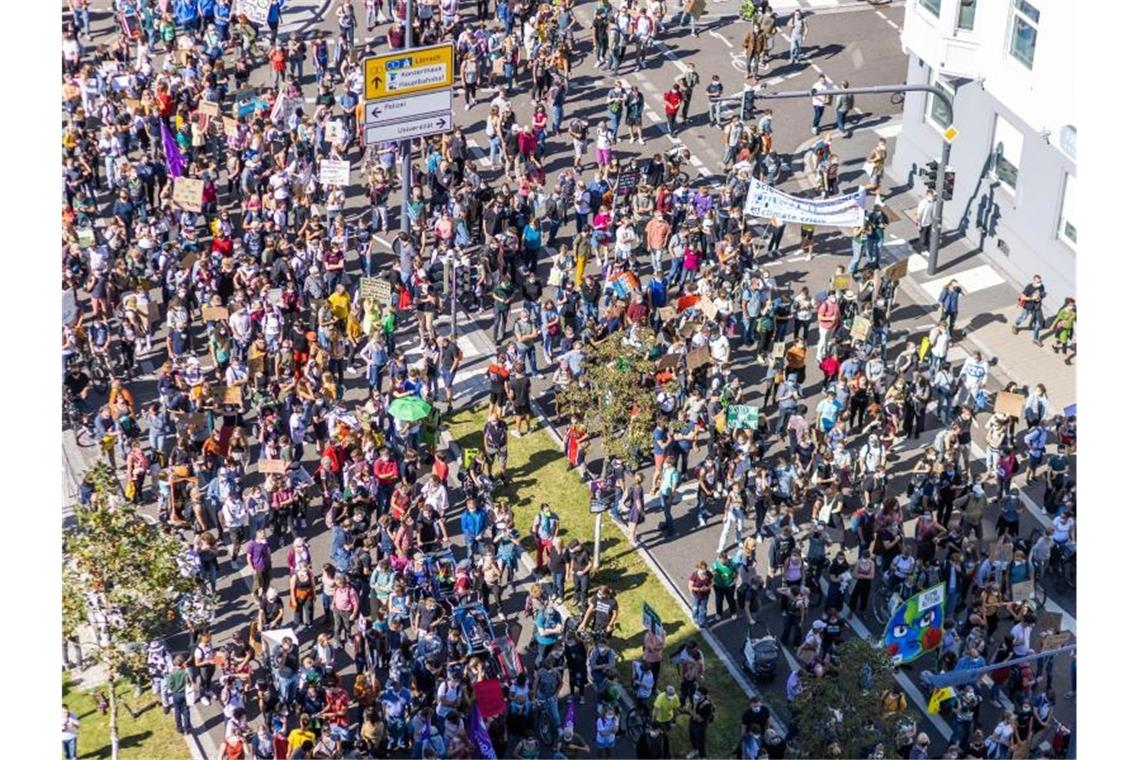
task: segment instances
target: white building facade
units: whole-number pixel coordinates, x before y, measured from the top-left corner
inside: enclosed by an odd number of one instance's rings
[[[950,166],[956,173],[953,199],[944,205],[943,234],[959,230],[982,249],[985,258],[1012,279],[1023,284],[1035,273],[1043,276],[1049,295],[1047,306],[1055,310],[1067,295],[1076,295],[1076,107],[1073,50],[1077,5],[1063,0],[908,0],[901,42],[908,55],[908,84],[932,84],[947,91],[954,101],[953,126],[959,131],[952,143]],[[931,95],[916,93],[906,96],[903,125],[890,165],[898,178],[910,177],[919,188],[925,181],[916,170],[940,156],[942,135],[951,122],[945,108]]]

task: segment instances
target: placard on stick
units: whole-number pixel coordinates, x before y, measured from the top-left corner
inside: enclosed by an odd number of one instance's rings
[[[223,128],[223,132],[226,137],[233,137],[235,138],[239,136],[239,125],[236,119],[229,117],[222,117]]]
[[[786,341],[778,341],[774,343],[773,342],[771,354],[772,358],[781,358],[785,356],[786,352]]]
[[[258,461],[258,472],[262,474],[275,474],[282,475],[286,473],[287,463],[285,460],[263,459]]]
[[[1000,391],[997,396],[995,403],[995,414],[1004,414],[1010,417],[1019,418],[1022,413],[1025,397],[1018,393],[1005,391]]]
[[[676,317],[677,313],[676,309],[671,306],[662,306],[657,311],[657,316],[663,323],[671,321]]]
[[[203,320],[207,322],[216,321],[225,321],[229,319],[229,312],[227,308],[223,306],[204,306],[202,309]]]
[[[230,405],[241,405],[242,401],[242,390],[241,386],[227,386],[223,396],[223,403]]]
[[[861,341],[865,341],[869,334],[871,327],[871,321],[861,316],[857,316],[852,319],[851,336],[854,340]]]
[[[173,202],[180,208],[197,213],[202,211],[202,199],[204,188],[204,181],[185,177],[175,177],[173,191]]]

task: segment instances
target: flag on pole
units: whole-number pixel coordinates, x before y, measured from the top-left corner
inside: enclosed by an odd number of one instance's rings
[[[286,101],[284,88],[278,92],[278,93],[270,112],[270,120],[274,123],[280,124],[285,114],[285,109]]]
[[[166,120],[160,119],[160,127],[165,159],[166,167],[168,172],[171,177],[182,177],[185,170],[185,160],[180,151],[176,141],[165,121]]]
[[[486,760],[497,760],[497,756],[488,731],[479,711],[477,703],[472,703],[469,722],[469,735],[478,748],[482,758]]]

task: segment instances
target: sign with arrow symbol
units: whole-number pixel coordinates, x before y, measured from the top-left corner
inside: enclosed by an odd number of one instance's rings
[[[406,140],[449,131],[453,129],[452,111],[447,111],[427,114],[411,119],[404,119],[376,124],[365,125],[365,144],[370,146],[384,142]]]
[[[365,97],[367,101],[398,96],[402,96],[450,88],[454,81],[454,46],[448,43],[395,52],[366,59],[364,63]]]
[[[369,126],[393,122],[417,119],[428,114],[451,112],[451,89],[445,89],[404,97],[389,98],[365,103],[365,126]]]

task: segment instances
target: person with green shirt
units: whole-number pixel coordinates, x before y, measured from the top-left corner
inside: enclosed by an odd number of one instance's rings
[[[497,345],[507,332],[507,324],[515,288],[509,277],[506,277],[493,287],[492,294],[494,305],[493,339]]]
[[[177,655],[173,661],[173,667],[166,677],[166,690],[170,694],[176,732],[180,734],[190,733],[192,729],[191,724],[191,717],[186,695],[186,688],[189,677],[184,655]]]
[[[716,607],[716,615],[718,619],[723,618],[723,609],[727,600],[729,616],[735,616],[736,612],[735,585],[738,569],[736,562],[730,559],[726,551],[721,551],[711,569]]]

